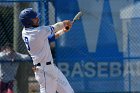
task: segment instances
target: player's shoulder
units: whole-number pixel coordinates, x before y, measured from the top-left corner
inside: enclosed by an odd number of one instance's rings
[[[50,26],[41,26],[35,29],[38,29],[38,32],[44,33],[49,32],[51,31]]]
[[[49,26],[41,26],[36,29],[44,30],[48,30],[49,28]]]

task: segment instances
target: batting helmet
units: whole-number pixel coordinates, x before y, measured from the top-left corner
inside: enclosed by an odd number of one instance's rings
[[[23,10],[22,10],[19,16],[19,18],[21,22],[25,27],[26,28],[31,27],[33,23],[31,19],[36,18],[38,16],[36,12],[32,10],[34,9],[31,8],[27,8]]]

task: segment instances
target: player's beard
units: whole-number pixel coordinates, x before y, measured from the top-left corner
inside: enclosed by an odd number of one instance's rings
[[[38,27],[40,25],[32,25],[32,27]]]
[[[39,26],[39,22],[35,23],[31,26],[34,27],[38,27]]]
[[[38,27],[39,25],[39,20],[35,21],[33,21],[32,27]]]

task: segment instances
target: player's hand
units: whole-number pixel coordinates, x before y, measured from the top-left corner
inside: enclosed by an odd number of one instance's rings
[[[69,20],[64,20],[63,23],[65,28],[64,29],[65,32],[68,32],[72,26],[72,22]]]
[[[70,20],[65,20],[63,21],[64,27],[68,26],[72,26],[72,24]]]

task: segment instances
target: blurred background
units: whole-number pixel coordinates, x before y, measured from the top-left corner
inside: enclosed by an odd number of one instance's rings
[[[76,21],[73,25],[72,29],[67,33],[62,36],[54,42],[52,42],[52,51],[55,63],[65,75],[74,89],[75,93],[80,93],[115,92],[140,92],[140,29],[140,0],[0,0],[0,48],[7,42],[13,43],[14,48],[18,53],[28,54],[25,47],[21,37],[21,32],[23,27],[19,21],[18,17],[21,10],[25,8],[30,7],[37,11],[41,14],[40,19],[40,25],[51,25],[57,22],[62,21],[68,19],[72,20],[75,15],[80,11],[82,11],[83,15],[80,20]],[[27,62],[20,62],[20,60],[17,62],[20,63],[17,72],[15,84],[14,89],[15,93],[39,93],[39,88],[38,84],[34,78],[34,75],[31,68],[32,66],[32,59]],[[4,64],[4,60],[0,60],[0,64]]]

